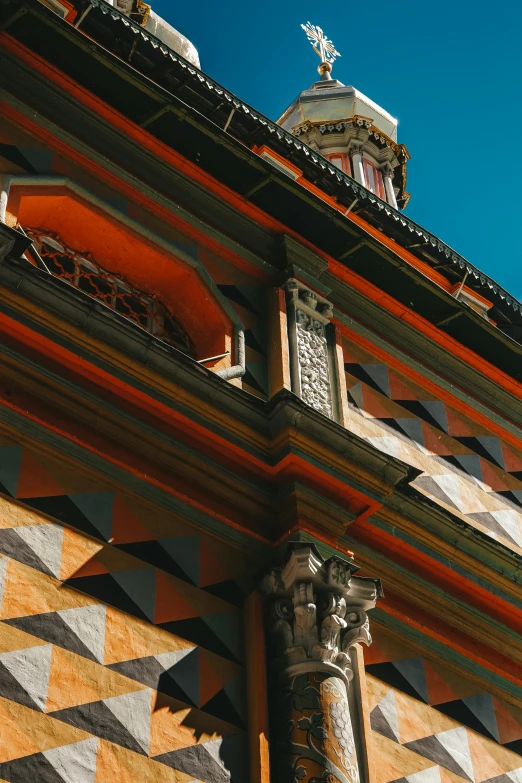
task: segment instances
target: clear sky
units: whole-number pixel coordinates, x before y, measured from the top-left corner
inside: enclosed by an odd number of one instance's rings
[[[375,0],[364,3],[334,0],[322,3],[310,0],[266,0],[256,3],[246,0],[202,0],[180,3],[169,0],[153,0],[153,8],[198,47],[203,71],[268,117],[276,119],[299,92],[315,82],[318,60],[299,25],[307,21],[321,26],[343,56],[334,65],[333,76],[346,84],[352,84],[399,119],[399,139],[410,151],[407,189],[412,195],[405,214],[432,232],[522,300],[522,147],[522,3],[518,0],[440,0],[428,3],[422,0]]]

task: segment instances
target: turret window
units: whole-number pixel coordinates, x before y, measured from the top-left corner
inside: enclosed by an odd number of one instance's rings
[[[366,159],[363,159],[363,163],[366,186],[369,190],[383,200],[386,200],[383,178],[380,170],[372,163]]]
[[[352,176],[350,160],[348,155],[344,153],[333,153],[325,155],[326,159],[328,160],[335,166],[348,175]]]

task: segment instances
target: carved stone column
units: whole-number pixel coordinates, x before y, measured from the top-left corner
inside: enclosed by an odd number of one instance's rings
[[[389,204],[396,209],[398,208],[394,189],[393,184],[393,168],[390,163],[386,163],[382,168],[382,172],[383,176],[386,195],[386,198]]]
[[[292,391],[303,399],[306,403],[330,418],[335,418],[336,403],[335,374],[332,364],[332,357],[329,344],[327,327],[333,314],[331,303],[297,280],[292,278],[285,285],[287,296],[288,333],[290,357],[291,385]]]
[[[355,180],[365,187],[367,187],[362,160],[363,154],[363,142],[356,140],[352,140],[349,147],[348,152],[351,159],[353,176]]]
[[[282,568],[275,568],[264,578],[263,589],[267,603],[268,641],[270,658],[273,670],[271,741],[274,783],[361,783],[357,747],[363,731],[353,731],[350,682],[352,676],[350,648],[359,641],[369,644],[371,640],[366,612],[375,606],[376,599],[382,595],[380,581],[353,576],[358,567],[336,556],[324,561],[311,544],[295,544],[291,550],[286,563]]]

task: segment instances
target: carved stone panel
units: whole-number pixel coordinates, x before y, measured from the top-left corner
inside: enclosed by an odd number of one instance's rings
[[[330,418],[334,418],[335,405],[334,382],[327,328],[332,314],[332,304],[295,279],[290,279],[286,285],[288,308],[288,321],[292,390],[312,407]]]

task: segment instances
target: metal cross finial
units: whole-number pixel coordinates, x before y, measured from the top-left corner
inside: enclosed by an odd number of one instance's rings
[[[321,60],[321,63],[327,63],[332,64],[335,60],[335,58],[342,56],[335,48],[331,40],[327,39],[323,31],[319,26],[315,26],[309,22],[300,25],[305,32],[314,50]]]

